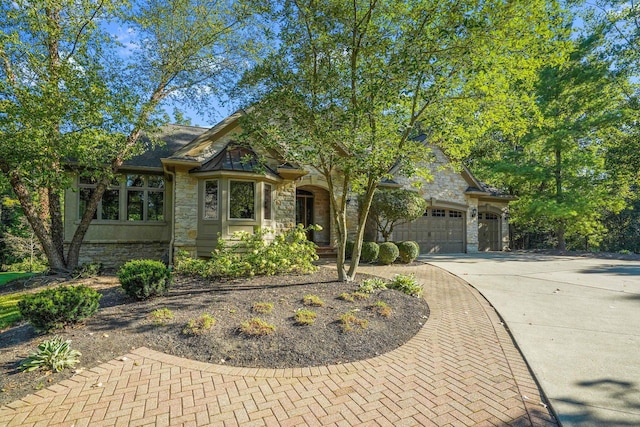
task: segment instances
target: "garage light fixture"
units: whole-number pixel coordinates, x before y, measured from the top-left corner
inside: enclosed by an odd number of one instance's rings
[[[477,209],[475,208],[473,208],[471,212],[471,217],[474,218],[477,216]]]

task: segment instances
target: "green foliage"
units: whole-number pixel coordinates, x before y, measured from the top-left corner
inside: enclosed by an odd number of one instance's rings
[[[389,265],[395,262],[399,255],[399,249],[394,243],[390,242],[385,242],[381,244],[380,243],[379,248],[378,261],[384,265]]]
[[[307,309],[300,309],[296,311],[294,317],[295,323],[299,325],[308,326],[314,324],[317,317],[317,313]]]
[[[315,306],[319,307],[320,306],[324,306],[324,301],[316,295],[314,295],[308,294],[310,295],[305,295],[303,298],[303,304],[306,306]]]
[[[82,354],[78,351],[70,348],[71,341],[57,336],[45,341],[40,344],[37,351],[30,354],[20,365],[21,370],[27,372],[37,370],[44,370],[60,372],[66,368],[71,368],[80,362],[79,358]]]
[[[374,195],[371,205],[370,212],[370,216],[376,227],[383,237],[384,241],[387,242],[392,233],[395,226],[401,224],[413,221],[422,216],[427,208],[427,202],[418,192],[404,189],[382,190],[378,189]]]
[[[353,302],[355,301],[355,298],[352,293],[344,292],[337,297],[340,299],[344,301]]]
[[[363,242],[362,246],[361,255],[361,260],[364,262],[371,262],[375,261],[378,257],[379,251],[379,245],[375,242]]]
[[[91,278],[96,277],[101,275],[103,268],[102,263],[96,262],[86,263],[79,266],[74,269],[73,274],[73,278]]]
[[[275,326],[257,317],[255,317],[248,321],[242,323],[239,330],[243,334],[253,337],[270,335],[271,333],[275,332],[276,328]]]
[[[151,312],[149,316],[152,320],[155,325],[160,326],[164,326],[170,321],[174,319],[174,313],[170,309],[166,308],[158,309]]]
[[[210,260],[197,260],[189,258],[187,252],[179,252],[176,256],[175,268],[177,272],[187,274],[198,275],[209,278],[228,278],[295,273],[309,273],[318,269],[313,263],[318,258],[315,250],[317,246],[312,242],[308,241],[306,235],[307,230],[317,228],[313,225],[307,229],[300,225],[283,233],[273,235],[273,231],[268,229],[256,230],[253,234],[245,233],[236,233],[233,237],[239,240],[232,242],[228,242],[222,239],[218,239],[218,247],[213,252]]]
[[[351,311],[344,314],[339,317],[338,321],[340,325],[342,332],[348,332],[353,331],[356,326],[359,330],[367,328],[368,324],[368,320],[359,318],[356,316],[355,312]]]
[[[400,260],[404,263],[410,263],[414,261],[419,255],[419,246],[417,242],[413,241],[405,241],[397,244]]]
[[[398,274],[387,284],[388,288],[397,290],[411,296],[420,297],[423,291],[422,285],[418,283],[413,275],[408,275]]]
[[[38,259],[25,259],[25,260],[7,265],[2,266],[3,270],[11,272],[21,272],[42,273],[47,271],[49,267],[45,261]]]
[[[387,289],[386,283],[383,279],[375,277],[377,278],[372,278],[363,280],[362,283],[358,286],[357,291],[362,293],[371,294],[377,291]]]
[[[370,307],[372,311],[378,315],[386,318],[390,317],[392,313],[392,309],[385,302],[381,301],[378,301]]]
[[[152,260],[133,260],[124,264],[117,273],[118,278],[126,294],[136,298],[142,300],[155,296],[163,295],[167,293],[172,283],[172,279],[171,272],[168,267],[161,262]]]
[[[25,318],[38,330],[47,332],[53,329],[75,324],[95,314],[99,307],[99,301],[102,295],[87,286],[62,286],[55,288],[51,288],[32,294],[25,295],[18,305],[21,315]]]
[[[261,314],[268,314],[272,312],[274,307],[274,303],[262,302],[258,302],[253,304],[252,309],[253,312]]]
[[[191,319],[183,329],[182,333],[186,335],[200,335],[208,331],[213,328],[218,321],[213,317],[208,314],[203,314],[195,319]]]

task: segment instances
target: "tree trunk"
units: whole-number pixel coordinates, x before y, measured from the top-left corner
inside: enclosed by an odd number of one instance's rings
[[[348,274],[349,280],[354,280],[361,255],[362,245],[366,227],[366,223],[370,207],[377,187],[377,183],[369,179],[365,196],[362,200],[361,206],[359,206],[358,223],[357,232],[354,240],[354,248]]]

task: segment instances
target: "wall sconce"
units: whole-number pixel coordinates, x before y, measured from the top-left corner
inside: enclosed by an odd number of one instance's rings
[[[471,217],[474,218],[477,216],[477,208],[473,208],[471,212]]]

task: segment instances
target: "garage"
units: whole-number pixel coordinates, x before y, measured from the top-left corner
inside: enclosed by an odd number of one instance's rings
[[[488,212],[478,212],[478,242],[479,244],[478,251],[498,251],[502,250],[500,242],[501,229],[500,218],[499,214]]]
[[[412,222],[399,225],[394,229],[393,235],[395,241],[401,241],[412,240],[418,242],[421,253],[461,253],[465,252],[465,216],[463,211],[451,209],[430,208],[425,211],[423,216]]]

